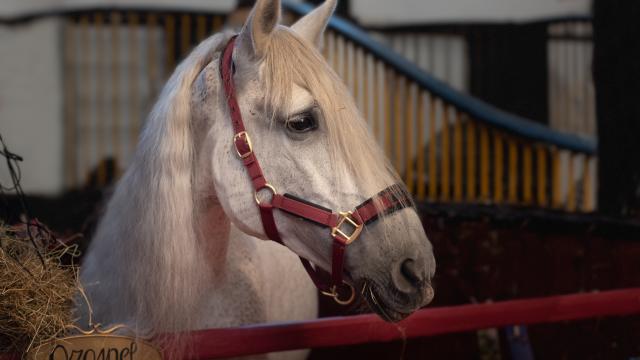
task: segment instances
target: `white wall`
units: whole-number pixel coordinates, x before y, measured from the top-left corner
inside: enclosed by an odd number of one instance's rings
[[[393,0],[351,0],[351,10],[354,15],[361,23],[369,25],[387,25],[408,23],[482,21],[517,21],[534,19],[543,17],[582,14],[588,14],[591,0]],[[27,12],[53,8],[103,5],[132,6],[176,7],[229,12],[235,5],[236,0],[0,0],[0,16],[9,16]]]
[[[182,9],[195,9],[227,12],[235,7],[236,0],[1,0],[0,5],[0,16],[13,16],[29,12],[65,8],[71,8],[95,6],[120,6],[133,7],[137,6],[144,7],[178,7]]]
[[[62,143],[63,139],[62,112],[63,101],[61,77],[60,24],[57,20],[49,19],[28,24],[8,27],[0,26],[0,48],[3,52],[0,56],[0,131],[10,150],[22,156],[25,161],[21,164],[22,174],[22,183],[24,190],[33,193],[54,193],[62,189],[63,181]],[[11,184],[5,164],[0,166],[0,180],[5,185]]]
[[[474,21],[481,22],[488,21],[521,21],[547,17],[553,17],[567,15],[585,15],[589,13],[591,0],[397,0],[391,1],[375,0],[351,0],[351,10],[356,19],[363,24],[380,26],[389,25],[398,25],[410,23],[455,22]]]
[[[373,35],[392,49],[440,80],[460,91],[467,92],[469,85],[468,73],[469,69],[467,44],[463,36],[447,34],[441,34],[393,32],[383,33],[378,32]]]

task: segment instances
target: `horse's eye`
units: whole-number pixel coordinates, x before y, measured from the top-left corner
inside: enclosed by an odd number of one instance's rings
[[[317,129],[318,126],[315,118],[311,112],[307,112],[295,116],[287,121],[286,126],[289,131],[296,133],[302,133],[310,131]]]

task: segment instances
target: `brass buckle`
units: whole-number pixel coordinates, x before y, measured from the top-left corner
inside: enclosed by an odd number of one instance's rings
[[[253,151],[252,148],[252,143],[250,138],[247,132],[243,131],[236,134],[235,134],[233,138],[234,146],[239,157],[243,159],[246,158],[251,155]],[[237,145],[237,140],[241,138],[242,137],[244,137],[244,139],[250,150],[245,153],[241,153]]]
[[[355,222],[352,218],[353,213],[350,211],[345,212],[339,212],[340,219],[337,225],[331,229],[331,236],[335,238],[339,235],[343,238],[346,239],[345,244],[348,245],[357,239],[362,230],[363,225]],[[349,235],[346,234],[339,228],[346,222],[354,227],[354,231]]]
[[[330,297],[334,299],[334,301],[340,305],[348,305],[352,303],[355,298],[355,288],[350,284],[342,282],[349,287],[350,291],[350,296],[346,299],[344,300],[339,298],[339,295],[337,291],[337,286],[335,285],[332,286],[329,291],[321,291],[322,294]]]
[[[262,188],[255,191],[254,192],[254,198],[256,202],[258,205],[259,207],[261,204],[260,200],[258,197],[258,192],[259,192],[264,189],[269,189],[272,194],[272,199],[277,193],[274,187],[271,185],[267,183]]]

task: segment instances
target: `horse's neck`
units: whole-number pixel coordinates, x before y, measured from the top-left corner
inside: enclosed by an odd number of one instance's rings
[[[207,242],[207,255],[214,275],[207,287],[203,289],[200,309],[196,317],[198,319],[194,326],[201,329],[216,327],[227,327],[274,321],[287,321],[307,319],[317,316],[317,308],[315,288],[307,277],[296,255],[289,250],[277,243],[256,238],[242,232],[230,222],[218,204],[211,204],[206,210],[199,212],[199,241]]]
[[[229,246],[231,224],[222,207],[216,199],[208,199],[195,216],[199,217],[196,219],[198,240],[205,251],[205,256],[211,268],[212,273],[217,274],[222,272],[226,263],[225,260]]]

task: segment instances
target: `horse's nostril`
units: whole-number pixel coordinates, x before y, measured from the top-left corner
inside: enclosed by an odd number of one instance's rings
[[[413,286],[418,287],[424,280],[424,275],[417,263],[412,259],[406,259],[401,266],[401,273]]]

